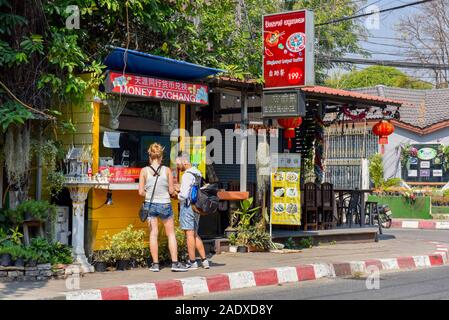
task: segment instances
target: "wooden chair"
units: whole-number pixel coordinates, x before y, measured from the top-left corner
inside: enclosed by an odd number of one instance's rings
[[[304,200],[303,211],[304,231],[308,231],[310,226],[313,230],[318,230],[318,211],[319,207],[318,196],[318,189],[316,184],[309,182],[310,183],[305,183],[304,188]]]
[[[320,229],[332,229],[334,226],[334,198],[333,185],[329,183],[323,183],[321,186],[321,197],[320,206],[321,220],[319,221],[319,225]]]

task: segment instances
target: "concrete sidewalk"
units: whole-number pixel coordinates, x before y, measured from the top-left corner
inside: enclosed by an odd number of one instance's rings
[[[173,273],[167,268],[163,269],[158,273],[153,273],[145,269],[88,274],[80,278],[79,289],[83,290],[99,288],[108,288],[118,286],[184,278],[199,277],[207,277],[220,274],[280,267],[322,263],[334,263],[352,261],[358,261],[374,259],[383,259],[430,254],[435,251],[435,244],[420,240],[410,239],[397,239],[392,236],[386,235],[377,243],[347,244],[339,244],[314,247],[310,249],[306,249],[299,253],[256,253],[234,254],[229,253],[213,256],[211,260],[211,270],[200,269],[182,273]],[[51,280],[47,282],[20,282],[0,283],[0,299],[45,299],[60,298],[72,290],[68,289],[65,280]]]

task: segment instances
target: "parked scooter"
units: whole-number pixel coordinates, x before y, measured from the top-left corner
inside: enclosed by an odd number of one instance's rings
[[[383,228],[390,228],[392,224],[392,218],[391,220],[392,212],[387,204],[383,204],[385,205],[380,204],[382,205],[378,205],[378,215],[373,218],[377,220],[379,229],[379,234],[383,234],[382,229]]]
[[[391,215],[392,217],[392,212],[388,205],[384,204],[385,205],[380,205],[378,206],[379,216],[379,221],[382,225],[383,228],[387,228],[388,229],[390,228],[392,224],[392,220]]]

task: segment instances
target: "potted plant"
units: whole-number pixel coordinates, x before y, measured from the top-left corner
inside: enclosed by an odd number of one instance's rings
[[[28,200],[21,203],[16,207],[14,211],[22,216],[24,221],[36,220],[43,222],[47,221],[48,219],[53,220],[56,215],[56,206],[52,205],[47,201],[39,200]]]
[[[238,218],[234,211],[229,216],[229,225],[225,230],[225,237],[229,239],[230,236],[232,235],[236,236],[237,232],[237,231],[236,227]]]
[[[251,226],[252,220],[255,215],[259,211],[260,207],[251,208],[251,207],[253,203],[253,198],[248,198],[250,199],[242,200],[240,203],[240,208],[233,213],[238,216],[238,227],[241,229],[245,230],[249,228]]]
[[[10,247],[0,247],[0,266],[7,267],[11,266],[12,265],[12,261],[10,251]]]
[[[130,269],[130,260],[131,256],[130,255],[127,251],[119,249],[112,252],[116,262],[116,269],[120,271],[122,271]]]
[[[30,249],[26,249],[25,262],[25,266],[28,267],[36,267],[38,263],[39,259],[39,254]]]
[[[24,257],[26,256],[26,253],[22,246],[16,245],[11,247],[10,246],[10,250],[11,258],[15,267],[24,267],[25,265],[25,261]]]
[[[237,251],[238,246],[237,245],[237,238],[236,234],[232,233],[234,234],[230,234],[228,238],[229,242],[229,252],[234,253],[238,252]]]
[[[274,245],[272,245],[270,235],[263,229],[255,227],[255,228],[251,230],[248,240],[247,245],[249,253],[250,252],[263,252],[269,249],[270,247],[274,247]]]
[[[110,260],[110,252],[106,250],[103,250],[99,251],[95,251],[92,256],[92,259],[94,267],[96,272],[106,272],[107,270],[108,263]]]

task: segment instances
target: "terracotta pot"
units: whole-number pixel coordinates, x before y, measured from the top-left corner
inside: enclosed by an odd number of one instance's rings
[[[259,248],[254,246],[248,246],[248,252],[264,252],[267,250]]]

